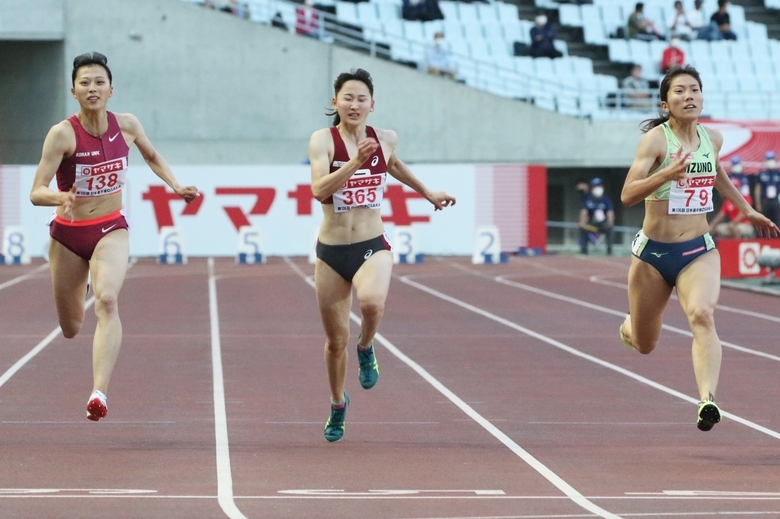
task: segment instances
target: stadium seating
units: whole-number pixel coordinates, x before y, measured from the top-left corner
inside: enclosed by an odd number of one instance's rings
[[[514,42],[529,44],[532,21],[519,19],[517,5],[502,1],[469,3],[446,0],[438,1],[445,19],[426,22],[402,20],[400,0],[371,0],[357,3],[338,0],[321,0],[334,5],[337,22],[361,28],[366,43],[388,45],[391,60],[423,65],[426,45],[432,43],[434,32],[443,31],[461,82],[497,95],[530,101],[540,107],[571,115],[605,118],[637,117],[635,113],[609,101],[619,90],[617,77],[595,73],[591,59],[570,55],[566,41],[556,39],[555,46],[564,56],[556,59],[513,56]],[[688,61],[700,71],[705,91],[706,113],[712,117],[754,119],[777,118],[780,110],[780,42],[768,38],[766,25],[746,20],[743,6],[729,4],[732,28],[738,34],[738,41],[701,41],[681,42]],[[549,0],[534,0],[537,7],[558,10],[560,26],[581,27],[585,44],[606,46],[610,61],[627,64],[640,63],[647,79],[660,80],[659,61],[667,42],[618,39],[616,33],[633,11],[635,0],[594,0],[593,4],[562,4]],[[248,0],[251,21],[267,24],[277,12],[290,27],[295,23],[295,4],[284,0]],[[672,13],[673,0],[645,0],[645,12],[664,33]],[[704,0],[705,13],[710,14],[717,9],[717,0]],[[765,0],[767,7],[780,8],[780,0]],[[199,4],[203,0],[183,0]]]

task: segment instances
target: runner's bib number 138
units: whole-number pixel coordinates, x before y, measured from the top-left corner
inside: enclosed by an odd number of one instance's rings
[[[716,176],[697,176],[690,177],[685,181],[672,181],[670,192],[668,210],[668,214],[694,214],[710,212],[714,210],[713,197],[713,188],[715,183]]]
[[[76,164],[76,195],[80,197],[99,196],[113,193],[121,190],[126,180],[127,163],[126,156],[101,163],[85,165],[81,164]]]

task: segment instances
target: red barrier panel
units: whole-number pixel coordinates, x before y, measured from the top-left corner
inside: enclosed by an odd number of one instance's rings
[[[772,239],[758,238],[744,239],[725,238],[717,240],[716,244],[721,256],[721,278],[749,278],[766,276],[770,271],[757,265],[760,254],[770,249],[780,251],[780,239]]]

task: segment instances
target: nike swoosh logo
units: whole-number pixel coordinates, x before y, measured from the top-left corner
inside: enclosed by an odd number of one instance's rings
[[[654,252],[649,253],[657,257],[658,258],[662,257],[664,255],[669,254],[666,252],[660,253]]]
[[[103,233],[106,233],[115,227],[116,227],[117,224],[114,224],[107,228],[103,228],[101,229]]]
[[[108,138],[109,142],[113,142],[119,135],[122,132],[119,132],[113,136],[111,136]]]

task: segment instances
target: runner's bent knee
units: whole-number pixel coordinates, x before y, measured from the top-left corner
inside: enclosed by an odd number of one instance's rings
[[[117,313],[118,305],[118,301],[117,294],[112,292],[104,292],[95,298],[95,310],[97,314],[101,314],[111,315]]]
[[[707,305],[701,306],[697,305],[690,309],[688,315],[688,319],[691,326],[714,328],[714,309]]]

